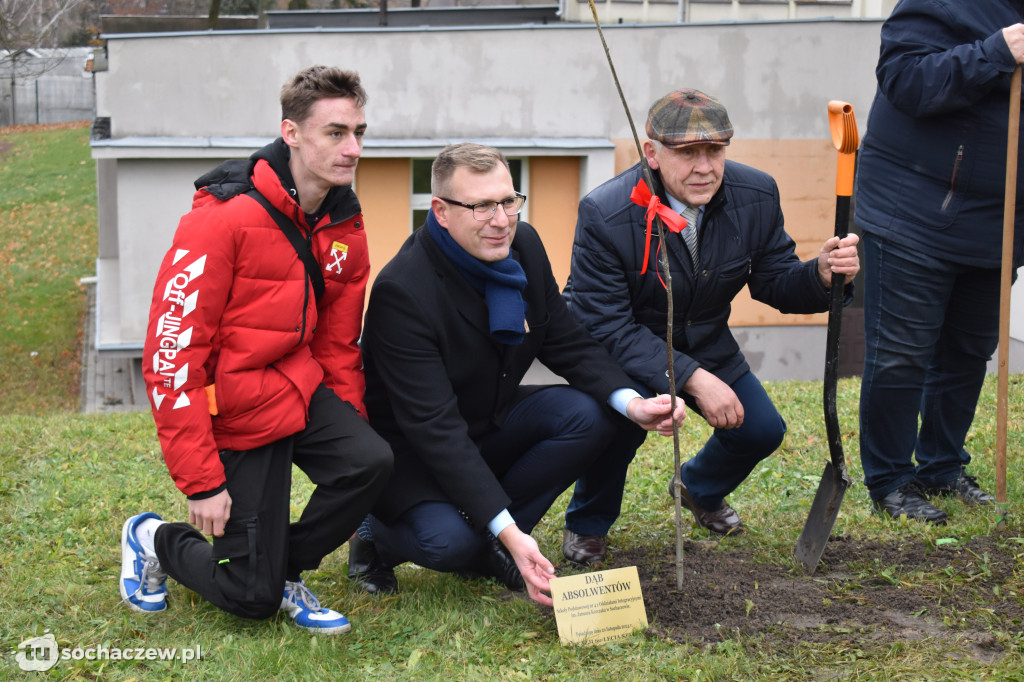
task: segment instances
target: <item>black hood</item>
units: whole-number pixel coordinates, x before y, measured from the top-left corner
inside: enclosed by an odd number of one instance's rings
[[[252,189],[251,176],[256,163],[260,159],[266,160],[280,180],[282,185],[294,199],[297,194],[293,178],[288,164],[290,157],[290,150],[281,137],[254,153],[249,159],[233,159],[224,162],[194,181],[195,189],[204,189],[218,199],[225,200]]]
[[[253,188],[251,179],[254,167],[259,160],[265,160],[278,177],[282,186],[298,204],[298,197],[296,187],[289,165],[291,150],[281,137],[256,152],[247,159],[232,159],[222,163],[196,180],[194,184],[197,190],[204,189],[213,196],[221,200],[226,200],[248,191]],[[317,217],[330,213],[332,223],[347,219],[361,210],[354,193],[349,186],[339,186],[331,188],[317,212]]]

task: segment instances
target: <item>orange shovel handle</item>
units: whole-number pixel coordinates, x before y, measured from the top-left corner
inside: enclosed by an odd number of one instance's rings
[[[844,101],[833,100],[828,103],[828,113],[830,130],[834,147],[839,151],[837,169],[836,196],[852,196],[853,190],[856,151],[859,145],[859,138],[854,111],[852,105]]]

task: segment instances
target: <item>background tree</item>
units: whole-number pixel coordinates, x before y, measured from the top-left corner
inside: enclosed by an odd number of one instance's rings
[[[18,80],[32,80],[59,66],[63,59],[61,52],[51,53],[45,58],[38,58],[28,51],[41,48],[53,48],[60,44],[60,30],[64,25],[64,19],[86,0],[0,0],[0,77],[6,77],[9,83],[11,121],[16,122],[17,103],[16,96],[16,84]]]
[[[14,61],[13,55],[20,54],[29,49],[57,47],[61,42],[61,29],[65,28],[65,21],[78,6],[82,5],[87,0],[0,0],[0,49],[6,52],[0,56],[0,65],[5,59]]]

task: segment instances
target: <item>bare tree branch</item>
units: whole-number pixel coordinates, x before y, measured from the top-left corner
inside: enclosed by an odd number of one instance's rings
[[[63,17],[87,0],[0,0],[0,49],[7,53],[0,55],[0,64],[12,59],[10,55],[28,49],[54,46],[55,31]]]

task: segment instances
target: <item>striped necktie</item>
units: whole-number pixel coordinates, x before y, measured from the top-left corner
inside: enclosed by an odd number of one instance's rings
[[[697,221],[699,214],[699,208],[693,207],[688,207],[680,214],[687,220],[687,226],[681,233],[684,241],[690,253],[695,272],[699,271],[700,267],[700,258],[698,248]]]

